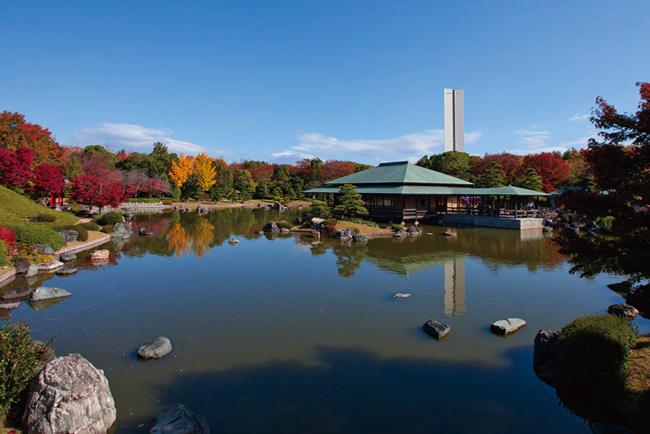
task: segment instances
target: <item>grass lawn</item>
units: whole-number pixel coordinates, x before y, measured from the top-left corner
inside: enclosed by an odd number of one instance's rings
[[[48,244],[57,249],[64,245],[63,239],[56,231],[63,227],[75,224],[78,219],[75,215],[65,212],[58,212],[42,206],[28,198],[4,187],[0,185],[0,226],[11,228],[15,233],[18,240],[29,244],[34,244],[41,243]],[[36,222],[31,220],[43,214],[54,216],[55,221],[51,222]]]

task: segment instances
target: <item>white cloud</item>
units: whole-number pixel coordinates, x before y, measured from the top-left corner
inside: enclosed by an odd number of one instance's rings
[[[583,114],[579,113],[572,116],[568,119],[570,122],[574,122],[585,121],[589,120],[591,115],[589,114]]]
[[[134,124],[112,123],[102,123],[99,127],[93,128],[84,128],[73,134],[72,139],[75,143],[83,146],[91,144],[100,144],[108,147],[117,148],[124,148],[136,150],[150,150],[154,142],[158,141],[166,144],[171,151],[194,155],[208,150],[202,146],[193,143],[188,141],[181,140],[171,137],[174,131],[167,129],[162,129],[150,128]]]
[[[518,136],[518,141],[522,148],[508,150],[507,152],[519,155],[523,155],[544,152],[556,152],[554,151],[563,152],[568,148],[561,146],[551,146],[547,144],[551,137],[550,132],[533,127],[515,130],[514,133]]]
[[[587,147],[589,139],[593,136],[585,136],[577,139],[564,142],[559,145],[566,148],[575,148],[579,149],[582,148]]]
[[[280,159],[289,161],[304,158],[311,158],[315,155],[324,159],[360,159],[366,161],[383,161],[401,159],[406,159],[410,161],[415,161],[424,155],[433,153],[444,143],[444,131],[440,129],[432,129],[407,134],[393,138],[377,139],[343,139],[316,132],[300,133],[297,138],[298,143],[285,150],[273,153],[271,157],[276,160]],[[465,144],[471,144],[479,140],[481,136],[481,131],[472,131],[465,134]]]

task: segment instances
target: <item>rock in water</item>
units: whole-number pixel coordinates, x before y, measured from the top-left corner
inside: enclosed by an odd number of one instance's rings
[[[50,271],[61,267],[64,265],[63,262],[56,260],[51,260],[51,261],[39,264],[39,271]]]
[[[101,434],[106,433],[116,420],[116,410],[108,382],[102,371],[97,369],[87,360],[77,353],[56,358],[46,364],[30,385],[28,397],[22,421],[26,432],[47,434],[62,433],[80,433]]]
[[[412,225],[408,227],[406,231],[409,236],[418,236],[422,235],[422,229],[415,225]]]
[[[633,306],[626,304],[614,304],[608,307],[608,313],[612,315],[632,319],[636,318],[639,314],[638,309]]]
[[[16,300],[26,298],[32,293],[32,289],[28,287],[26,288],[17,288],[11,289],[5,292],[0,296],[0,300],[6,301],[11,300]]]
[[[91,260],[103,260],[108,259],[110,255],[110,251],[107,249],[98,249],[100,250],[95,250],[90,253]]]
[[[37,275],[39,271],[39,264],[30,264],[28,269],[25,273],[25,277],[32,277]]]
[[[210,430],[206,420],[201,416],[193,413],[181,404],[177,404],[176,406],[168,409],[161,413],[153,419],[149,434],[209,434]]]
[[[63,276],[70,275],[77,273],[78,269],[74,267],[66,267],[59,269],[55,274]]]
[[[72,295],[71,293],[64,289],[53,287],[40,286],[32,292],[30,297],[30,301],[40,301],[58,298],[65,297]]]
[[[353,241],[355,242],[364,244],[367,243],[368,239],[365,235],[355,233],[353,237]]]
[[[63,253],[62,255],[61,253],[59,260],[63,262],[68,262],[73,260],[77,258],[77,255],[74,253]]]
[[[493,322],[490,327],[492,332],[498,334],[503,335],[507,335],[515,332],[521,329],[527,324],[525,320],[518,318],[507,318],[509,319],[500,320]]]
[[[455,237],[457,236],[457,232],[453,231],[446,231],[442,233],[444,234],[442,235],[450,237]]]
[[[30,266],[30,262],[26,259],[19,259],[15,264],[15,266],[16,274],[22,274],[27,272]]]
[[[240,243],[241,242],[237,239],[230,239],[229,238],[228,243],[232,245],[236,245]]]
[[[127,223],[118,223],[114,225],[113,230],[111,236],[112,238],[125,239],[129,238],[131,234],[131,223],[125,222]]]
[[[538,367],[542,365],[553,358],[554,354],[553,350],[553,346],[560,334],[558,331],[542,330],[544,329],[538,331],[534,341],[534,366]]]
[[[436,339],[440,339],[443,338],[449,334],[452,328],[448,325],[435,321],[427,320],[429,321],[425,322],[422,328],[427,334]]]
[[[412,294],[410,293],[404,293],[398,292],[393,295],[393,298],[398,299],[404,299],[412,296]]]
[[[341,240],[344,241],[349,241],[353,240],[355,233],[353,229],[349,228],[345,228],[340,231],[337,232],[335,236],[336,238]]]
[[[170,353],[172,349],[171,341],[165,337],[158,337],[151,342],[144,344],[138,348],[138,357],[145,360],[154,359],[159,359]]]
[[[17,302],[12,302],[4,303],[0,303],[0,309],[10,310],[11,309],[15,309],[19,307],[20,306],[20,302],[19,301]]]
[[[279,233],[280,229],[276,222],[271,220],[267,222],[263,229],[264,232]]]

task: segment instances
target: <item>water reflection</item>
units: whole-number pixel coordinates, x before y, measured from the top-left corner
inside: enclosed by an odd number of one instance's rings
[[[460,315],[466,313],[465,296],[465,262],[464,258],[456,258],[444,262],[444,311],[447,316]]]

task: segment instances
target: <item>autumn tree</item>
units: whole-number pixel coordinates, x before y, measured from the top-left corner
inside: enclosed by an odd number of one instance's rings
[[[558,154],[547,152],[528,155],[524,157],[523,166],[524,170],[528,168],[534,168],[538,175],[542,176],[543,189],[546,193],[558,188],[562,183],[566,181],[569,172],[569,168],[566,162]]]
[[[7,149],[0,148],[0,183],[10,187],[26,187],[32,176],[32,166],[34,158],[34,152],[32,148],[24,146],[20,146],[14,151]]]
[[[111,171],[101,175],[89,174],[85,174],[73,180],[73,185],[71,193],[72,199],[80,203],[90,206],[98,206],[100,209],[106,206],[118,206],[121,201],[125,198],[125,191],[120,174],[116,171]]]
[[[200,153],[194,160],[192,173],[196,178],[197,183],[200,189],[204,191],[208,191],[212,185],[216,184],[216,171],[212,159],[205,153]]]
[[[33,124],[26,121],[25,116],[19,113],[5,111],[0,113],[0,148],[15,152],[22,147],[30,148],[33,152],[33,159],[35,164],[50,163],[56,163],[60,162],[62,149],[52,136],[51,132],[37,124]]]
[[[63,174],[60,166],[52,164],[45,163],[36,167],[33,172],[34,190],[40,194],[47,194],[50,198],[50,206],[54,206],[54,201],[55,197],[61,196],[63,192],[64,182]]]
[[[193,158],[190,156],[185,157],[182,153],[178,161],[172,161],[170,166],[169,177],[173,184],[178,188],[182,187],[193,172]]]
[[[367,216],[369,213],[362,198],[361,194],[359,194],[355,186],[350,184],[342,185],[339,190],[340,194],[336,198],[336,204],[333,210],[334,214],[340,217],[356,218],[359,217]]]
[[[472,164],[471,172],[477,180],[488,166],[493,162],[499,165],[503,171],[505,177],[504,182],[506,184],[514,184],[514,179],[520,174],[523,157],[508,153],[499,153],[497,154],[487,154],[482,157],[477,159],[477,161]]]
[[[650,277],[650,268],[647,263],[650,244],[650,83],[639,83],[640,100],[637,111],[633,114],[621,113],[601,97],[597,98],[591,121],[600,131],[597,138],[590,139],[585,158],[593,172],[595,187],[594,191],[580,191],[564,193],[563,199],[566,209],[575,214],[579,222],[585,222],[587,228],[594,222],[600,227],[595,230],[576,231],[566,230],[562,232],[559,241],[562,251],[570,256],[572,271],[589,277],[602,272],[626,275],[633,281],[647,281]],[[628,302],[639,307],[650,308],[650,287],[647,283],[628,295]]]

